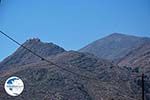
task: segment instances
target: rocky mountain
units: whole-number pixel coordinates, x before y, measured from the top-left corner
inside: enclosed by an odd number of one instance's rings
[[[99,43],[104,43],[100,45],[104,50],[109,49],[107,51],[111,56],[106,54],[104,59],[99,56],[95,56],[95,54],[83,52],[73,51],[66,51],[62,48],[52,43],[44,43],[37,39],[31,39],[26,41],[23,45],[40,55],[46,59],[54,63],[49,63],[46,61],[42,60],[21,47],[17,49],[15,53],[8,57],[2,62],[0,64],[0,89],[1,93],[0,96],[0,100],[141,100],[141,76],[137,76],[141,74],[140,67],[133,68],[129,67],[132,65],[139,64],[146,64],[141,67],[144,67],[146,71],[145,86],[146,100],[150,100],[150,87],[149,83],[150,78],[150,74],[149,60],[149,38],[142,38],[131,36],[124,35],[115,33],[105,38],[101,39]],[[18,97],[14,97],[8,96],[3,88],[5,82],[7,78],[12,76],[17,76],[21,78],[25,84],[25,88],[22,94]],[[112,61],[104,60],[107,59],[106,55],[113,58],[114,59],[122,58],[118,60],[120,66],[111,62]],[[139,63],[132,63],[129,61],[134,61]],[[118,50],[118,54],[113,50]],[[124,51],[125,54],[121,53]],[[124,47],[127,46],[127,49]],[[137,74],[134,76],[132,75]],[[127,65],[130,64],[130,66]]]
[[[150,42],[150,39],[148,38],[143,38],[134,36],[126,35],[118,33],[114,33],[110,35],[101,39],[94,41],[96,42],[91,43],[78,51],[82,52],[86,52],[91,53],[101,58],[102,58],[115,61],[123,57],[133,50],[149,40]]]
[[[60,66],[59,68],[58,66],[45,62],[46,61],[41,61],[30,64],[23,65],[19,67],[15,67],[8,70],[6,70],[0,73],[0,87],[2,87],[6,79],[11,76],[18,76],[23,80],[25,85],[25,89],[21,96],[16,97],[12,97],[8,96],[2,88],[0,88],[1,92],[0,100],[5,100],[140,100],[141,93],[140,92],[141,88],[136,84],[134,82],[130,76],[132,72],[127,69],[123,68],[122,68],[113,64],[108,61],[95,57],[94,55],[72,51],[67,51],[69,52],[64,52],[52,57],[45,58],[51,61]],[[65,70],[63,69],[67,69],[67,71]]]
[[[148,42],[146,42],[133,50],[128,53],[128,54],[118,61],[118,65],[122,67],[132,68],[132,75],[130,75],[134,77],[133,79],[137,85],[142,86],[141,83],[141,77],[142,73],[144,74],[144,78],[145,94],[145,98],[146,100],[150,100],[150,42],[148,38],[147,41]]]
[[[17,66],[27,64],[41,60],[39,57],[37,57],[31,53],[27,50],[21,47],[17,49],[16,52],[15,52],[11,55],[5,59],[0,63],[0,70],[7,69],[13,66]],[[36,53],[43,57],[54,56],[65,51],[64,49],[52,43],[44,43],[39,40],[41,39],[34,38],[32,39],[27,40],[24,44],[23,42],[23,46],[24,46]]]

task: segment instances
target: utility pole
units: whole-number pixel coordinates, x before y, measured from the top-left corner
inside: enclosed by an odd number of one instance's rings
[[[142,100],[145,100],[144,95],[145,95],[144,90],[144,73],[142,73]]]

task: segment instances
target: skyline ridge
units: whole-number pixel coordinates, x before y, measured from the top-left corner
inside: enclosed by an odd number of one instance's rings
[[[121,36],[131,37],[142,38],[146,38],[150,39],[150,37],[148,37],[142,36],[144,37],[138,36],[127,34],[117,32],[113,32],[115,33],[112,33],[104,37],[100,38],[97,40],[93,40],[93,42],[95,42],[102,39],[109,37],[116,36],[114,37]],[[57,46],[59,46],[65,49],[66,51],[67,49],[60,45],[53,42],[49,42],[41,40],[40,37],[30,37],[32,38],[28,38],[23,44],[28,41],[38,41],[44,43],[53,44]],[[4,60],[7,56],[6,57],[2,57],[0,60],[0,62]],[[84,47],[85,46],[82,47],[77,50],[74,51],[77,51]],[[71,49],[69,50],[73,50],[75,49]],[[90,44],[89,42],[88,44]],[[16,47],[16,49],[17,49],[17,48]],[[12,52],[13,52],[13,51],[12,50]]]

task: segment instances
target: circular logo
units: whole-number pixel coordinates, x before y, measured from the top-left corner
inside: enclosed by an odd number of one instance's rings
[[[20,78],[14,76],[9,78],[8,78],[5,83],[5,84],[4,88],[5,86],[5,91],[11,96],[16,96],[20,95],[23,91],[24,87],[24,83],[23,82]]]

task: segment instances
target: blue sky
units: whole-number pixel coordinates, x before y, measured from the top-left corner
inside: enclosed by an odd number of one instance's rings
[[[141,36],[150,36],[150,0],[2,0],[0,7],[0,30],[2,30],[17,40],[22,43],[27,39],[34,37],[37,37],[46,42],[52,42],[68,50],[77,50],[89,43],[114,32],[134,35]],[[5,36],[0,35],[0,60],[6,57],[15,51],[19,47],[4,37]]]

